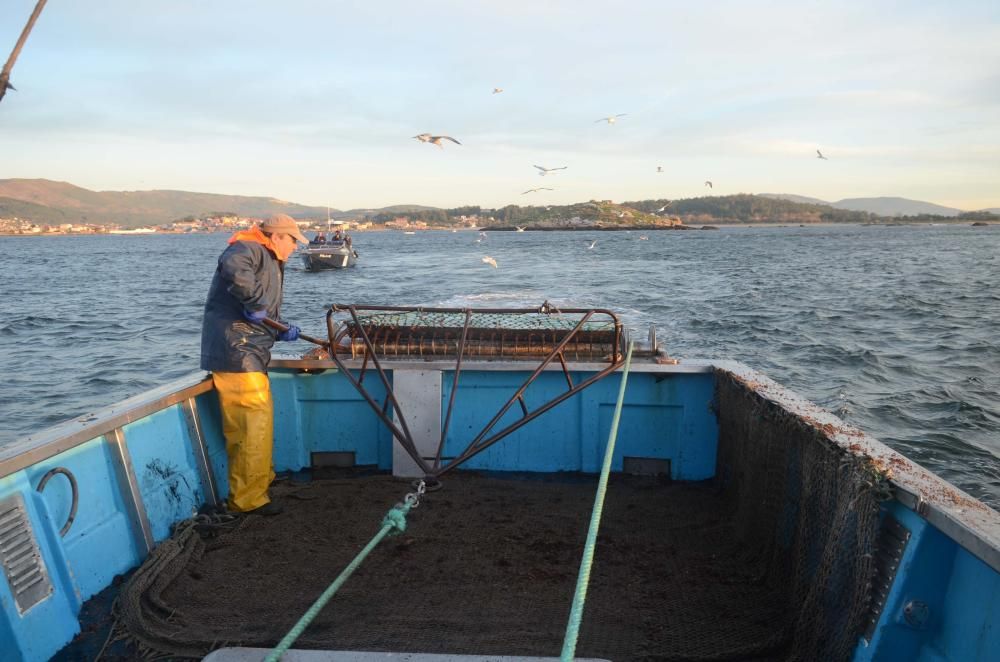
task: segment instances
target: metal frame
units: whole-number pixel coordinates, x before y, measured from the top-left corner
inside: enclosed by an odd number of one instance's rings
[[[326,319],[331,359],[387,427],[403,448],[427,477],[437,478],[478,454],[557,405],[620,368],[624,363],[621,347],[623,336],[621,323],[613,312],[605,309],[573,309],[557,310],[544,303],[540,308],[523,309],[485,308],[436,308],[334,304],[328,310]],[[540,313],[547,314],[554,312],[583,315],[576,324],[542,360],[532,373],[463,451],[443,464],[442,457],[462,367],[472,315],[505,313],[514,314]],[[458,345],[451,392],[433,464],[428,464],[418,451],[401,408],[373,344],[358,314],[358,311],[460,313],[465,315],[464,324]],[[608,315],[614,323],[614,336],[611,360],[607,366],[580,384],[574,385],[563,351],[595,314]],[[557,357],[568,383],[568,390],[533,411],[529,411],[523,397],[526,390]],[[355,377],[337,354],[339,343],[348,330],[336,328],[333,317],[338,312],[348,312],[365,347],[359,377]],[[370,360],[386,391],[386,401],[380,406],[362,384]],[[516,400],[521,406],[522,418],[490,436],[493,429]],[[399,423],[398,427],[387,415],[390,405]]]
[[[150,524],[129,452],[123,428],[118,427],[106,434],[105,438],[113,451],[116,476],[123,496],[127,496],[126,502],[133,531],[136,541],[147,555],[154,549],[155,545]]]
[[[207,504],[214,507],[220,504],[213,471],[208,456],[196,403],[193,397],[187,399],[182,403],[181,407],[192,444],[192,448],[202,483]]]

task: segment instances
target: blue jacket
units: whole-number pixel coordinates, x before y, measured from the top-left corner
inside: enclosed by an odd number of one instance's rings
[[[201,354],[201,368],[209,371],[232,372],[265,372],[271,357],[270,351],[278,332],[263,325],[247,321],[242,312],[264,310],[269,318],[281,321],[280,308],[282,301],[284,264],[264,245],[258,242],[253,232],[236,234],[220,257],[205,304],[202,333]]]

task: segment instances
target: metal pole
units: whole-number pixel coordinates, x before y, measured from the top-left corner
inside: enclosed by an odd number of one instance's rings
[[[9,80],[12,68],[25,42],[42,10],[48,0],[39,0],[36,5],[12,52],[0,73],[0,100],[2,100],[9,85]]]

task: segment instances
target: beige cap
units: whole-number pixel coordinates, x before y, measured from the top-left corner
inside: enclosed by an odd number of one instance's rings
[[[308,240],[301,232],[293,218],[285,214],[279,214],[273,215],[260,224],[260,228],[263,232],[272,234],[279,233],[291,234],[299,243],[308,244]]]

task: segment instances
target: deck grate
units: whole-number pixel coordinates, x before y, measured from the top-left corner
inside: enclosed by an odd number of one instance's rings
[[[18,493],[0,502],[0,561],[14,597],[19,614],[23,614],[53,593],[53,589],[24,504],[22,494]]]

